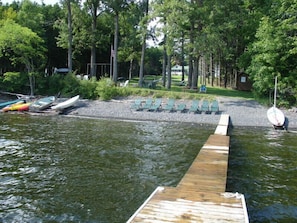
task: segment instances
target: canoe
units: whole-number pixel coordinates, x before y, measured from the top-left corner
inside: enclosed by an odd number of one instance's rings
[[[267,111],[267,117],[269,121],[273,126],[278,127],[283,127],[285,122],[285,117],[282,111],[276,107],[274,106],[270,108]]]
[[[49,107],[53,104],[56,99],[56,97],[54,96],[48,96],[50,97],[45,97],[37,100],[30,105],[29,110],[36,111],[40,111],[45,109]]]
[[[1,103],[0,104],[0,109],[4,108],[8,106],[16,103],[23,102],[24,104],[25,100],[23,99],[18,99],[14,100],[8,101]]]
[[[63,102],[59,103],[56,105],[51,107],[51,109],[56,110],[62,110],[68,108],[72,106],[78,101],[80,96],[78,95],[76,96],[71,98]]]
[[[12,111],[25,111],[29,110],[29,107],[31,103],[17,103],[6,107],[1,110],[5,112]]]

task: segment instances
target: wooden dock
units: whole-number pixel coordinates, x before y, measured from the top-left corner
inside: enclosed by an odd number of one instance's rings
[[[244,195],[237,193],[230,193],[225,191],[226,186],[230,138],[227,135],[229,123],[229,115],[221,115],[219,123],[215,131],[215,134],[210,136],[202,148],[183,178],[176,187],[158,187],[137,211],[131,217],[127,222],[129,223],[136,222],[148,222],[152,223],[171,222],[208,222],[212,223],[219,222],[232,222],[237,223],[242,222],[247,223],[249,222]]]

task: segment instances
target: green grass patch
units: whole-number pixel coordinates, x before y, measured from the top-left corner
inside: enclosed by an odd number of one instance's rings
[[[162,86],[162,82],[160,80],[157,84],[155,89],[143,88],[138,88],[138,80],[137,78],[130,80],[129,84],[131,92],[131,95],[136,95],[144,97],[151,97],[158,98],[162,97],[164,98],[187,99],[191,100],[194,99],[200,99],[204,98],[210,100],[211,100],[218,96],[233,97],[238,97],[248,99],[254,99],[254,96],[252,92],[234,90],[234,89],[218,87],[214,86],[207,86],[207,93],[200,93],[198,88],[194,90],[192,89],[188,89],[186,86],[182,85],[181,76],[173,76],[172,79],[171,89],[167,89],[167,88]],[[159,79],[159,76],[153,78],[155,79]]]

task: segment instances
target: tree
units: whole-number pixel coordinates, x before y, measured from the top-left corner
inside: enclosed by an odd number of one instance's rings
[[[115,83],[117,82],[118,76],[118,54],[119,34],[119,19],[120,13],[126,9],[129,5],[129,3],[134,2],[131,0],[103,0],[103,2],[106,6],[111,12],[114,16],[114,31],[113,50],[113,73],[112,78]]]
[[[29,76],[30,88],[31,90],[30,94],[34,96],[34,74],[35,68],[39,68],[43,64],[44,60],[44,49],[42,46],[43,41],[36,33],[32,32],[29,28],[23,27],[11,20],[5,20],[2,26],[0,26],[0,57],[8,57],[13,64],[20,64],[24,65],[27,71]]]
[[[96,43],[97,25],[97,20],[100,14],[101,11],[102,13],[102,2],[98,0],[87,0],[85,4],[91,16],[91,59],[90,64],[91,70],[90,74],[91,76],[95,76],[96,74],[96,65],[95,67],[96,59]]]
[[[42,12],[42,7],[35,2],[34,3],[29,0],[23,0],[20,5],[20,9],[17,13],[17,23],[24,27],[26,27],[30,28],[33,32],[37,33],[39,37],[44,37],[45,35],[45,31],[44,26],[45,22],[43,13]]]
[[[254,82],[254,89],[257,94],[262,95],[267,95],[274,85],[274,77],[278,75],[278,85],[280,88],[280,92],[284,94],[283,96],[290,104],[295,103],[297,94],[296,88],[297,84],[296,78],[297,72],[297,64],[296,60],[297,52],[297,39],[296,35],[297,31],[296,27],[297,19],[296,15],[297,3],[296,1],[292,2],[287,0],[281,0],[279,6],[281,7],[272,7],[271,15],[263,17],[256,35],[256,40],[249,49],[252,58],[251,63],[247,70]]]
[[[166,73],[167,75],[166,80],[167,78],[166,86],[169,90],[171,87],[171,68],[173,55],[180,52],[178,43],[180,39],[184,37],[183,31],[185,24],[189,21],[186,13],[189,9],[188,7],[189,3],[185,0],[156,0],[153,5],[153,11],[154,9],[153,15],[160,18],[160,20],[163,24],[161,30],[163,34],[164,38],[163,44],[166,51],[166,56],[163,57],[167,59],[167,69]]]
[[[143,3],[143,8],[144,16],[142,22],[141,20],[142,40],[142,46],[140,63],[139,76],[139,84],[138,82],[139,87],[142,87],[144,80],[144,66],[145,54],[146,46],[147,34],[148,18],[149,4],[149,0],[144,0]]]
[[[43,26],[44,30],[44,36],[41,36],[45,43],[45,46],[47,50],[46,55],[47,59],[46,66],[49,72],[53,67],[61,67],[60,63],[61,64],[67,64],[64,60],[68,59],[61,59],[61,55],[65,55],[65,50],[57,46],[57,37],[59,33],[59,29],[54,25],[57,20],[63,16],[63,11],[61,7],[57,4],[53,5],[44,5],[41,7],[44,20]],[[59,55],[59,57],[56,56]]]
[[[72,19],[72,15],[71,0],[65,0],[65,2],[67,10],[67,15],[68,33],[68,68],[71,73],[73,68],[72,59],[72,51],[73,44],[72,46],[73,36]]]
[[[129,62],[129,79],[133,78],[132,77],[133,70],[138,70],[138,64],[140,56],[141,46],[141,41],[142,35],[139,35],[139,24],[143,16],[142,4],[137,4],[131,3],[128,9],[122,12],[120,19],[120,31],[119,29],[120,43],[121,43],[118,50],[119,52],[118,56],[119,58],[119,62]]]

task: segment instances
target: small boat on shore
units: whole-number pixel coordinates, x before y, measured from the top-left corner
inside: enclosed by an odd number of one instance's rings
[[[277,77],[275,77],[275,84],[274,99],[274,103],[272,107],[267,110],[267,117],[269,121],[274,127],[274,128],[279,129],[285,129],[285,117],[282,111],[276,107],[276,100],[277,82]]]
[[[45,97],[37,100],[30,105],[29,108],[30,111],[40,111],[45,110],[45,109],[50,107],[53,104],[56,99],[56,97],[54,96],[48,96],[50,97]]]
[[[0,109],[4,108],[13,104],[19,103],[23,103],[26,101],[23,99],[15,99],[17,100],[13,100],[0,103]]]
[[[272,106],[274,107],[269,108],[267,111],[267,115],[268,119],[272,125],[276,128],[283,128],[285,121],[285,117],[282,111],[276,107]]]
[[[71,98],[63,102],[61,102],[51,107],[51,109],[56,110],[63,110],[72,106],[78,101],[80,96],[78,95],[76,96]]]
[[[3,112],[14,111],[28,111],[29,109],[29,107],[31,103],[16,103],[14,104],[13,104],[2,109]]]

